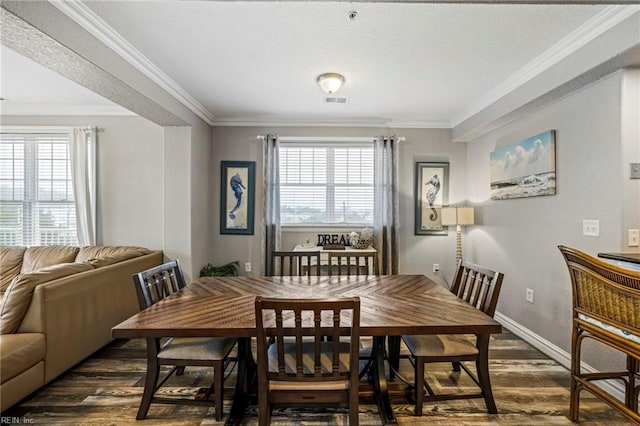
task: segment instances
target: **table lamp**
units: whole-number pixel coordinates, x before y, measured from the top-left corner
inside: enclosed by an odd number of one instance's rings
[[[461,226],[470,225],[474,224],[474,207],[443,207],[441,210],[441,217],[442,225],[448,226],[451,225],[456,225],[456,264],[462,259],[462,247]]]

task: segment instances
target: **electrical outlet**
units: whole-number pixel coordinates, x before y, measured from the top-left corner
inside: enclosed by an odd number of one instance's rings
[[[245,262],[245,272],[251,272],[252,269],[251,264],[250,262]]]
[[[436,273],[440,271],[440,269],[439,264],[433,264],[433,273]]]
[[[534,290],[529,288],[527,288],[526,291],[526,301],[530,303],[534,303]]]
[[[640,244],[640,230],[636,229],[629,229],[628,232],[628,246],[631,247],[638,247]]]
[[[583,235],[586,236],[593,236],[598,237],[599,235],[599,220],[584,220],[582,221],[583,227]]]

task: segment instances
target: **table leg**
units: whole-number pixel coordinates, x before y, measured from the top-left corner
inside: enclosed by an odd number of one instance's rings
[[[387,382],[384,363],[385,359],[385,336],[374,336],[373,341],[373,350],[372,354],[373,360],[373,381],[375,397],[381,419],[383,424],[397,424],[397,421],[393,413],[388,392]]]
[[[395,380],[396,372],[399,371],[400,357],[401,336],[388,336],[387,338],[388,342],[387,346],[388,360],[390,367],[390,380]]]
[[[232,404],[226,425],[240,425],[246,408],[249,402],[251,390],[255,381],[256,369],[256,364],[251,351],[251,338],[238,338],[237,360],[237,375]]]

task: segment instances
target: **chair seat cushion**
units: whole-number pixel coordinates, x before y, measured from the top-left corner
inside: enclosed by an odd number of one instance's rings
[[[204,361],[211,360],[222,360],[227,356],[237,340],[233,338],[221,338],[174,338],[167,341],[158,355],[158,359],[179,359]]]
[[[579,318],[585,321],[598,327],[608,331],[630,341],[640,344],[640,336],[632,334],[628,332],[614,326],[607,324],[588,316],[583,314],[578,314]]]
[[[302,343],[303,359],[303,374],[312,374],[314,370],[314,343],[310,341],[306,341]],[[321,342],[321,372],[327,373],[332,371],[333,342]],[[291,342],[284,342],[285,362],[285,373],[296,373],[295,350],[295,343]],[[350,344],[347,342],[339,342],[339,349],[340,353],[339,360],[339,371],[344,372],[349,371],[350,351]],[[269,369],[270,372],[278,372],[277,355],[277,345],[273,344],[268,347]]]
[[[348,381],[344,380],[336,380],[320,382],[282,381],[277,381],[271,380],[269,387],[273,390],[306,390],[310,389],[323,390],[343,390],[348,389]],[[302,356],[303,370],[303,374],[312,374],[314,370],[314,342],[310,341],[304,341],[302,345],[303,357]],[[296,347],[294,342],[290,342],[284,341],[285,365],[285,373],[295,374],[296,370],[296,364],[295,360],[296,352]],[[332,368],[333,346],[333,342],[321,342],[321,372],[326,373],[331,372]],[[350,352],[350,346],[349,342],[339,342],[339,371],[344,372],[349,371]],[[273,344],[268,347],[269,369],[270,372],[277,372],[278,368],[277,357],[277,345]]]
[[[465,335],[421,335],[417,336],[402,336],[407,347],[413,356],[422,357],[462,356],[479,354],[475,342],[470,341]]]

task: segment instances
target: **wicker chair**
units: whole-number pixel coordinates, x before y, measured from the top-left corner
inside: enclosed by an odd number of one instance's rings
[[[581,390],[587,390],[635,422],[640,423],[640,416],[638,412],[638,402],[640,391],[639,376],[640,360],[640,273],[613,265],[569,247],[558,246],[568,266],[572,286],[573,302],[573,325],[572,329],[570,419],[578,422],[579,412],[579,395]],[[626,355],[626,371],[612,371],[592,373],[581,372],[581,347],[583,340],[588,338],[600,342]],[[598,380],[621,379],[625,386],[624,403],[620,401],[595,384]]]

